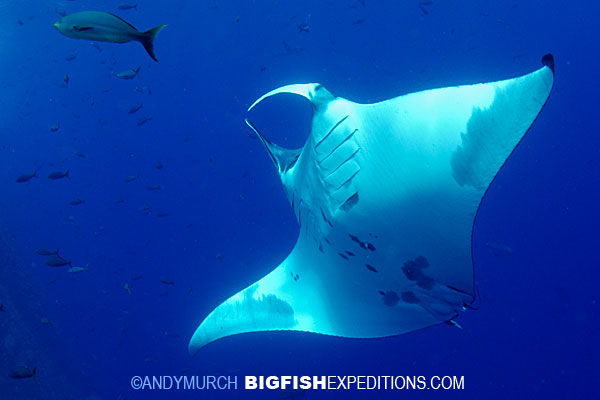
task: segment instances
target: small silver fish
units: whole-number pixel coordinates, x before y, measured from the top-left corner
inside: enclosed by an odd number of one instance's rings
[[[142,103],[138,103],[131,107],[128,111],[129,114],[133,114],[140,110],[143,106],[143,104]]]
[[[141,66],[138,66],[136,70],[131,69],[125,70],[115,74],[116,77],[121,79],[128,80],[132,79],[138,76]]]
[[[137,3],[121,3],[116,7],[120,10],[127,10],[136,9],[137,11]]]
[[[86,263],[86,266],[78,266],[69,268],[67,272],[70,273],[78,273],[83,272],[88,270],[88,266]]]
[[[67,169],[64,173],[61,171],[55,171],[51,172],[48,176],[48,179],[53,180],[55,180],[63,178],[68,178],[70,179],[69,173],[69,169]]]
[[[136,125],[139,127],[143,125],[147,122],[151,120],[152,118],[153,117],[146,116],[145,117],[141,117],[137,122]]]
[[[7,375],[11,378],[14,379],[21,379],[32,378],[38,383],[36,376],[36,370],[35,366],[34,368],[30,370],[29,368],[25,366],[20,365],[14,367],[9,371]]]
[[[152,206],[148,205],[144,205],[140,207],[139,210],[140,211],[146,215],[149,215],[152,209]]]
[[[59,267],[68,265],[71,266],[71,260],[66,260],[59,256],[50,256],[45,260],[45,264],[51,267]]]
[[[175,286],[175,282],[172,280],[166,279],[168,278],[161,277],[160,280],[160,282],[168,286]]]
[[[26,182],[35,177],[37,178],[37,174],[36,176],[37,171],[37,170],[30,174],[23,174],[16,178],[16,182],[18,183],[22,183]]]

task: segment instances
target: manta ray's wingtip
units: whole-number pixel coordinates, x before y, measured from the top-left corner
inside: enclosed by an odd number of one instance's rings
[[[542,57],[542,63],[550,68],[553,74],[555,73],[555,64],[553,55],[550,53],[548,53]]]

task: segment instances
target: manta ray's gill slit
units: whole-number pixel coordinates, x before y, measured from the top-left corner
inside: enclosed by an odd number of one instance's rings
[[[344,182],[334,189],[334,191],[337,191],[349,184],[350,184],[353,178],[360,172],[360,168],[358,168],[358,170],[354,172],[351,176],[344,181]]]
[[[322,207],[320,208],[321,214],[325,222],[331,227],[333,227],[333,224],[325,214],[325,213]]]
[[[357,154],[360,149],[360,147],[359,147],[352,153],[334,169],[328,174],[325,176],[325,180],[326,179],[330,177],[335,173],[345,164],[351,160]],[[359,166],[358,169],[360,170]],[[354,176],[355,175],[351,176],[354,177]]]
[[[357,203],[358,205],[359,197],[358,192],[356,192],[348,198],[340,207],[341,210],[347,212],[351,210]]]
[[[319,160],[319,163],[323,163],[325,161],[338,149],[349,140],[351,139],[358,130],[359,129],[355,129],[349,133],[344,139],[329,152],[326,156]]]
[[[314,145],[315,150],[330,136],[335,129],[347,119],[350,115],[347,115],[340,120],[330,129],[326,135],[317,142],[315,146]]]

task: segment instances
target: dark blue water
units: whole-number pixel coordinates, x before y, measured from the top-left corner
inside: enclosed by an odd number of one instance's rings
[[[0,108],[0,302],[7,311],[0,314],[0,399],[280,398],[280,392],[133,391],[129,380],[136,375],[236,375],[242,387],[244,375],[464,375],[464,391],[305,392],[301,398],[597,398],[600,328],[598,278],[600,146],[598,131],[598,70],[596,6],[590,2],[508,1],[436,1],[419,8],[418,1],[164,1],[139,0],[137,10],[117,11],[118,1],[32,1],[0,4]],[[188,340],[205,315],[223,300],[268,273],[286,257],[297,239],[298,227],[268,155],[243,122],[247,107],[263,93],[288,83],[321,82],[333,93],[359,102],[373,102],[424,89],[510,78],[539,68],[541,56],[551,51],[556,57],[556,82],[546,107],[492,185],[480,209],[473,238],[476,277],[482,306],[459,317],[462,330],[442,325],[387,339],[354,340],[299,333],[259,333],[227,338],[211,344],[192,357],[187,353]],[[61,36],[52,26],[62,9],[68,13],[88,9],[116,12],[141,30],[167,22],[155,43],[158,64],[136,43],[98,45]],[[253,118],[273,141],[289,147],[300,146],[308,135],[310,110],[301,102],[284,98],[257,111]],[[60,248],[61,255],[90,270],[77,274],[46,266],[36,248]],[[19,363],[37,367],[37,379],[12,380],[5,375]],[[486,245],[497,241],[512,248],[512,255],[497,257]],[[138,78],[120,81],[113,74],[141,66]],[[45,177],[54,170],[70,170],[70,179],[50,180]],[[15,178],[38,169],[39,177],[18,185]],[[75,197],[86,201],[79,206],[68,205]],[[138,103],[144,106],[132,115],[127,111]],[[161,283],[161,277],[176,282],[174,287]],[[134,175],[139,178],[126,184],[123,178]],[[137,127],[141,117],[152,118]]]

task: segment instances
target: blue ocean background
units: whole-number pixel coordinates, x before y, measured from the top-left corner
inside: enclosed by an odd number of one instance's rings
[[[375,1],[223,1],[137,0],[137,9],[117,10],[118,1],[33,1],[0,2],[0,108],[0,305],[0,399],[280,399],[279,391],[134,391],[129,384],[134,375],[236,375],[242,387],[244,375],[464,375],[466,389],[459,391],[307,391],[296,399],[353,398],[598,398],[599,335],[600,156],[597,4],[592,2],[524,1]],[[218,340],[191,357],[186,346],[197,325],[219,302],[268,273],[284,259],[295,243],[299,229],[268,154],[244,122],[247,107],[268,90],[291,83],[320,82],[336,95],[360,102],[374,102],[429,88],[498,80],[525,74],[541,66],[541,56],[552,51],[556,61],[556,84],[544,110],[495,180],[480,207],[473,238],[475,270],[482,308],[460,315],[461,330],[444,324],[399,336],[368,341],[289,332],[247,334]],[[52,26],[61,11],[102,10],[116,13],[141,30],[168,23],[155,41],[156,64],[138,43],[93,43],[61,36]],[[301,147],[310,129],[310,106],[291,96],[280,96],[252,112],[252,119],[270,140],[287,147]],[[77,274],[46,266],[36,248],[60,248],[60,255],[90,270]],[[36,368],[38,382],[8,378],[10,368],[22,364]],[[497,256],[486,243],[500,243],[513,249],[510,255]],[[119,80],[114,74],[141,66],[137,79]],[[49,172],[69,169],[70,179],[48,180]],[[16,177],[36,170],[39,177],[17,184]],[[127,111],[138,103],[144,106],[133,115]],[[86,200],[79,206],[68,205],[75,198]]]

